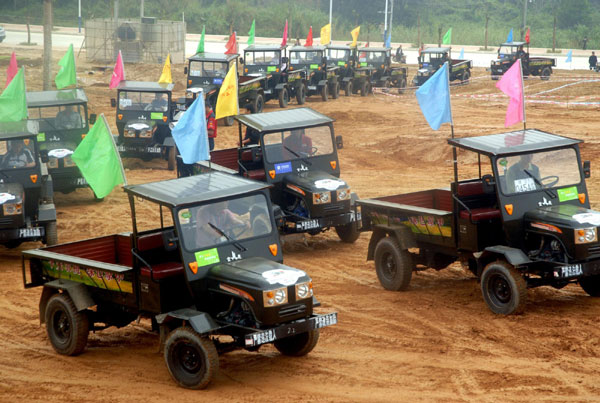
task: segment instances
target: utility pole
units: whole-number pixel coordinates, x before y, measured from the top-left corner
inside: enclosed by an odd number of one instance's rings
[[[438,29],[438,47],[441,47],[442,35],[442,29],[441,25]]]
[[[384,19],[384,35],[388,34],[387,33],[387,26],[388,8],[388,0],[386,0],[385,4]]]
[[[393,33],[393,12],[394,0],[391,0],[390,20],[389,27],[390,34]],[[391,39],[390,41],[390,47],[391,45]]]
[[[554,54],[556,47],[556,23],[557,21],[556,14],[554,14],[553,35],[553,44],[552,51]]]
[[[421,47],[421,38],[420,21],[420,14],[418,14],[417,17],[417,25],[418,33],[417,44],[417,48],[420,49]]]
[[[329,11],[329,24],[333,23],[332,22],[332,4],[333,0],[330,0]]]
[[[484,50],[487,50],[488,40],[488,26],[489,20],[490,18],[488,14],[486,14],[485,19],[485,35]]]
[[[43,63],[43,90],[46,91],[51,90],[51,72],[52,50],[52,27],[53,23],[52,8],[52,0],[43,0],[43,32],[44,40]]]
[[[140,18],[143,18],[144,16],[144,0],[140,0]]]
[[[81,33],[82,23],[81,6],[81,0],[78,0],[78,32]]]
[[[114,58],[116,59],[117,56],[119,51],[118,46],[118,27],[119,5],[119,0],[114,0],[113,10],[114,24],[114,32],[113,36],[114,50]]]

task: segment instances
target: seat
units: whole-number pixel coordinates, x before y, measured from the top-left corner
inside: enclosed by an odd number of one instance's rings
[[[471,209],[471,213],[469,217],[469,211],[465,210],[460,211],[460,217],[468,220],[469,218],[474,222],[476,222],[501,218],[501,212],[499,209],[489,208],[475,208]]]
[[[153,279],[158,280],[184,273],[184,268],[181,262],[165,262],[163,263],[153,264],[152,267]],[[141,269],[141,274],[144,276],[150,277],[150,268],[144,265]]]
[[[250,170],[245,173],[245,176],[251,179],[259,181],[265,181],[266,179],[265,169],[256,169],[254,170]]]

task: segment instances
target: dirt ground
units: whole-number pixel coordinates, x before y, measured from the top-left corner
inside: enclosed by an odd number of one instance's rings
[[[321,312],[338,311],[340,324],[323,330],[317,348],[308,356],[295,359],[281,356],[270,345],[255,353],[240,351],[220,356],[220,373],[206,391],[188,391],[174,385],[158,350],[158,337],[150,331],[149,321],[90,334],[87,350],[77,358],[55,354],[38,319],[39,289],[23,290],[20,251],[40,246],[32,242],[14,250],[0,249],[0,401],[277,401],[505,401],[598,401],[600,393],[597,377],[600,372],[600,300],[590,298],[575,284],[559,290],[546,287],[530,290],[525,314],[507,317],[493,315],[484,303],[476,279],[457,264],[438,272],[430,270],[415,273],[408,292],[386,292],[377,281],[373,263],[365,261],[369,233],[363,233],[355,245],[343,244],[330,232],[286,245],[285,263],[306,270],[314,279],[316,297],[322,302]],[[344,97],[324,103],[314,98],[307,105],[336,119],[335,132],[344,136],[344,149],[339,152],[342,176],[362,198],[448,186],[452,177],[451,152],[445,141],[451,135],[448,124],[436,133],[426,125],[412,90],[401,96]],[[82,189],[68,195],[57,194],[59,239],[65,242],[130,230],[129,208],[123,191],[117,189],[101,203],[93,202],[90,190]],[[600,139],[595,135],[600,118],[598,106],[531,103],[527,105],[528,126],[585,140],[582,158],[592,160],[592,177],[588,184],[593,207],[600,207],[600,186],[593,168],[600,166]],[[483,69],[475,71],[471,84],[451,88],[456,137],[503,132],[506,102]],[[530,100],[560,102],[597,101],[600,82],[574,83],[590,75],[584,71],[557,71],[547,83],[535,78],[525,81],[527,95],[544,95]],[[109,100],[117,94],[107,88],[111,71],[97,72],[81,58],[78,62],[78,75],[90,100],[91,113],[105,113],[110,123],[116,119]],[[129,183],[141,183],[174,177],[163,161],[126,160],[126,173]],[[20,63],[25,64],[28,89],[41,89],[40,49],[17,49]],[[125,66],[128,79],[157,81],[162,66]],[[238,135],[232,128],[219,127],[218,147],[235,145]],[[461,177],[476,174],[473,156],[459,153]],[[174,65],[177,91],[184,89],[183,65]],[[0,72],[5,70],[10,49],[0,48]],[[269,103],[266,111],[278,110],[276,103]],[[574,84],[545,94],[538,93],[570,84]]]

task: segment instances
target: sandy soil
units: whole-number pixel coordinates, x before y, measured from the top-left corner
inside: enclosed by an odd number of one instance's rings
[[[597,377],[600,370],[600,301],[590,298],[575,284],[559,290],[544,287],[530,291],[525,314],[502,318],[491,313],[483,301],[476,279],[456,264],[439,272],[428,270],[416,273],[408,291],[399,293],[385,291],[378,282],[372,262],[365,262],[369,234],[364,232],[354,246],[340,243],[334,233],[326,233],[285,247],[285,263],[306,270],[314,279],[316,295],[323,303],[322,311],[338,311],[340,324],[322,331],[318,347],[307,357],[296,359],[281,356],[269,345],[258,353],[234,352],[220,357],[220,373],[206,391],[189,391],[177,387],[170,377],[161,355],[157,353],[158,341],[147,321],[91,334],[86,352],[75,358],[55,354],[38,319],[39,289],[23,290],[20,251],[40,246],[32,242],[12,251],[0,247],[0,401],[147,401],[322,401],[597,401],[600,393]],[[448,186],[452,176],[451,151],[445,141],[450,135],[448,124],[435,133],[426,125],[412,92],[399,96],[345,97],[326,103],[314,99],[307,105],[336,119],[335,131],[344,136],[345,147],[340,153],[342,175],[362,198]],[[81,189],[72,194],[56,196],[61,241],[71,241],[130,229],[130,216],[124,192],[116,190],[101,203],[94,203],[89,190]],[[469,95],[499,94],[484,70],[476,70],[471,84],[452,88],[456,136],[478,135],[503,131],[506,98],[473,98]],[[550,104],[529,104],[527,110],[528,126],[584,139],[583,157],[597,167],[600,144],[595,132],[600,119],[597,106],[570,106]],[[78,73],[89,97],[92,112],[105,113],[111,123],[115,118],[109,101],[116,93],[108,89],[110,71],[89,73],[93,66],[80,61]],[[175,177],[163,161],[128,160],[126,175],[131,184]],[[534,98],[564,102],[597,96],[600,84],[591,81],[545,94],[556,98]],[[528,96],[574,82],[575,77],[590,75],[583,71],[557,72],[550,81],[525,80]],[[20,60],[27,64],[27,84],[30,89],[40,88],[40,50],[19,49]],[[160,74],[160,66],[125,66],[129,79],[156,80]],[[232,128],[219,128],[218,146],[234,145],[238,137]],[[594,173],[588,184],[593,207],[599,208],[600,186]],[[474,159],[462,154],[461,175],[468,177],[475,173]],[[183,88],[183,65],[174,65],[178,90]],[[278,110],[277,104],[267,104],[267,110]],[[0,71],[4,71],[7,59],[0,60]],[[10,51],[0,48],[0,56]]]

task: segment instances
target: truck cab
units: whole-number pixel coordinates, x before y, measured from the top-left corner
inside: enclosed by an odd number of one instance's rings
[[[207,101],[215,108],[216,102],[220,88],[227,73],[231,67],[237,62],[238,55],[233,55],[217,53],[198,53],[188,59],[188,65],[183,72],[187,75],[187,88],[202,88],[204,94]],[[191,104],[194,99],[190,99],[187,104]]]
[[[266,78],[264,91],[265,103],[276,98],[279,102],[279,106],[283,108],[287,106],[292,95],[287,82],[287,72],[288,68],[287,47],[275,45],[250,45],[244,51],[244,58],[240,61],[244,65],[243,70],[245,76]]]
[[[356,47],[351,47],[344,45],[327,45],[327,66],[330,68],[337,68],[336,72],[342,89],[347,97],[362,89],[363,85],[370,83],[370,75],[367,69],[357,69],[357,60]]]
[[[0,123],[0,207],[0,244],[13,248],[27,241],[41,241],[49,246],[58,243],[56,221],[56,212],[53,200],[53,192],[52,179],[48,172],[46,165],[47,151],[41,150],[37,142],[39,125],[37,121],[5,122]]]
[[[363,47],[357,49],[358,60],[357,65],[358,72],[365,71],[369,79],[367,89],[359,88],[363,96],[371,92],[372,86],[389,88],[390,87],[397,88],[400,94],[407,85],[407,68],[399,66],[392,66],[392,49],[387,47]]]
[[[419,68],[417,74],[412,81],[415,86],[419,86],[424,83],[443,66],[446,61],[449,65],[449,81],[460,80],[466,83],[470,77],[470,69],[472,66],[471,60],[465,60],[451,59],[451,47],[433,47],[424,49],[419,56],[418,61]]]
[[[524,77],[530,75],[539,76],[543,80],[548,80],[552,72],[552,67],[556,66],[556,59],[543,57],[530,57],[529,52],[529,43],[525,42],[509,42],[501,44],[498,50],[498,55],[497,59],[491,61],[491,76],[493,80],[498,80],[519,58],[521,60]]]
[[[338,66],[327,66],[326,46],[295,46],[290,49],[290,72],[301,72],[303,78],[305,82],[305,86],[304,90],[307,96],[320,95],[323,101],[327,101],[330,94],[335,100],[339,95],[339,91],[340,87],[336,73]]]
[[[80,187],[88,187],[87,182],[70,156],[89,131],[88,121],[92,125],[97,117],[94,113],[88,117],[87,96],[82,88],[51,91],[32,91],[26,93],[29,119],[37,122],[39,129],[37,140],[40,151],[44,151],[48,156],[47,166],[53,182],[54,190],[59,192],[68,193]]]
[[[118,130],[117,149],[123,157],[135,157],[147,160],[155,158],[163,158],[168,160],[168,166],[170,170],[175,169],[175,144],[172,138],[169,124],[172,120],[175,108],[172,99],[173,84],[160,84],[153,82],[129,81],[122,81],[117,88],[117,100],[111,99],[112,106],[116,108],[116,123]]]

